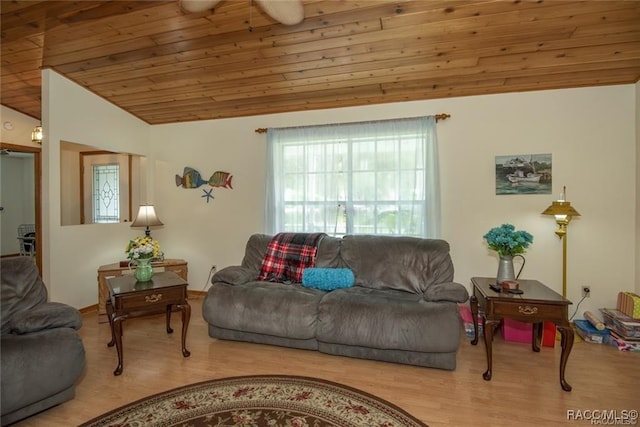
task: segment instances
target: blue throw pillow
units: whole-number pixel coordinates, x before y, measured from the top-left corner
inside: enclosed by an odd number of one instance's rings
[[[347,288],[353,286],[355,279],[353,272],[347,268],[307,268],[303,270],[302,281],[302,285],[306,287],[329,291],[334,289]]]

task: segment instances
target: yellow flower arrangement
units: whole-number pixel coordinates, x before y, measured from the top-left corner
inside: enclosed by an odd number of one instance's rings
[[[143,237],[137,237],[133,240],[130,240],[126,248],[125,253],[127,253],[127,258],[131,260],[156,258],[159,257],[161,253],[158,241],[153,240],[150,236],[145,236]]]

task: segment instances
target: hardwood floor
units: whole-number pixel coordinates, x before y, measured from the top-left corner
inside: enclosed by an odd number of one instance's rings
[[[316,377],[348,385],[370,393],[396,404],[432,427],[445,426],[549,426],[562,424],[589,425],[588,421],[568,420],[567,411],[640,409],[640,353],[621,352],[610,346],[576,342],[568,362],[566,379],[574,387],[572,392],[562,392],[558,377],[560,353],[559,343],[553,348],[543,347],[540,353],[532,353],[529,345],[503,341],[499,336],[495,338],[493,379],[489,382],[482,379],[486,364],[483,342],[473,347],[463,335],[456,371],[447,371],[327,355],[316,352],[237,342],[216,340],[209,337],[201,312],[202,297],[190,298],[192,313],[186,345],[192,356],[183,359],[180,349],[179,314],[174,314],[172,325],[176,331],[172,336],[166,334],[162,315],[127,320],[124,325],[124,371],[120,377],[112,376],[117,363],[116,348],[106,348],[110,335],[108,323],[98,324],[96,312],[85,314],[81,333],[87,353],[87,367],[77,386],[75,399],[20,422],[15,426],[68,426],[77,425],[110,410],[149,395],[191,383],[225,377],[259,374],[286,374]]]

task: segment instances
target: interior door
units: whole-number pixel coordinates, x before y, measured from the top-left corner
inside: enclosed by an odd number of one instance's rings
[[[41,217],[41,149],[37,147],[24,146],[5,143],[0,143],[0,148],[4,154],[10,158],[12,154],[21,157],[21,162],[14,162],[13,166],[21,163],[30,162],[24,173],[32,173],[34,177],[26,176],[20,176],[20,172],[15,172],[10,179],[2,179],[0,197],[0,230],[3,240],[10,241],[14,237],[17,244],[17,228],[16,221],[21,223],[33,219],[36,231],[35,253],[36,263],[41,273],[42,261],[42,243],[41,232],[42,228]],[[3,243],[2,256],[15,255],[17,245]],[[25,189],[24,184],[32,188]],[[24,199],[25,194],[30,199]],[[15,216],[14,211],[18,212]]]
[[[81,169],[82,181],[81,190],[81,223],[86,224],[97,222],[119,222],[130,221],[130,180],[131,173],[130,169],[131,157],[125,154],[101,152],[82,152],[81,157],[82,166]],[[119,185],[113,186],[107,191],[103,188],[96,188],[94,180],[95,179],[94,166],[100,166],[109,168],[117,164],[116,180]],[[118,217],[110,221],[96,221],[95,219],[98,209],[97,204],[108,204],[118,205]],[[115,200],[105,196],[108,193],[113,193]]]

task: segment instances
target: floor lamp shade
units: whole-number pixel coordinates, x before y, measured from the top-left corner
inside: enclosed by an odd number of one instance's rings
[[[552,215],[554,216],[559,227],[556,233],[561,239],[566,233],[568,224],[571,220],[571,218],[580,215],[571,205],[569,201],[555,201],[541,214],[548,215]]]
[[[131,227],[146,227],[145,232],[146,236],[150,236],[150,226],[162,226],[163,224],[159,219],[156,213],[153,205],[141,205],[135,219],[131,225]]]

